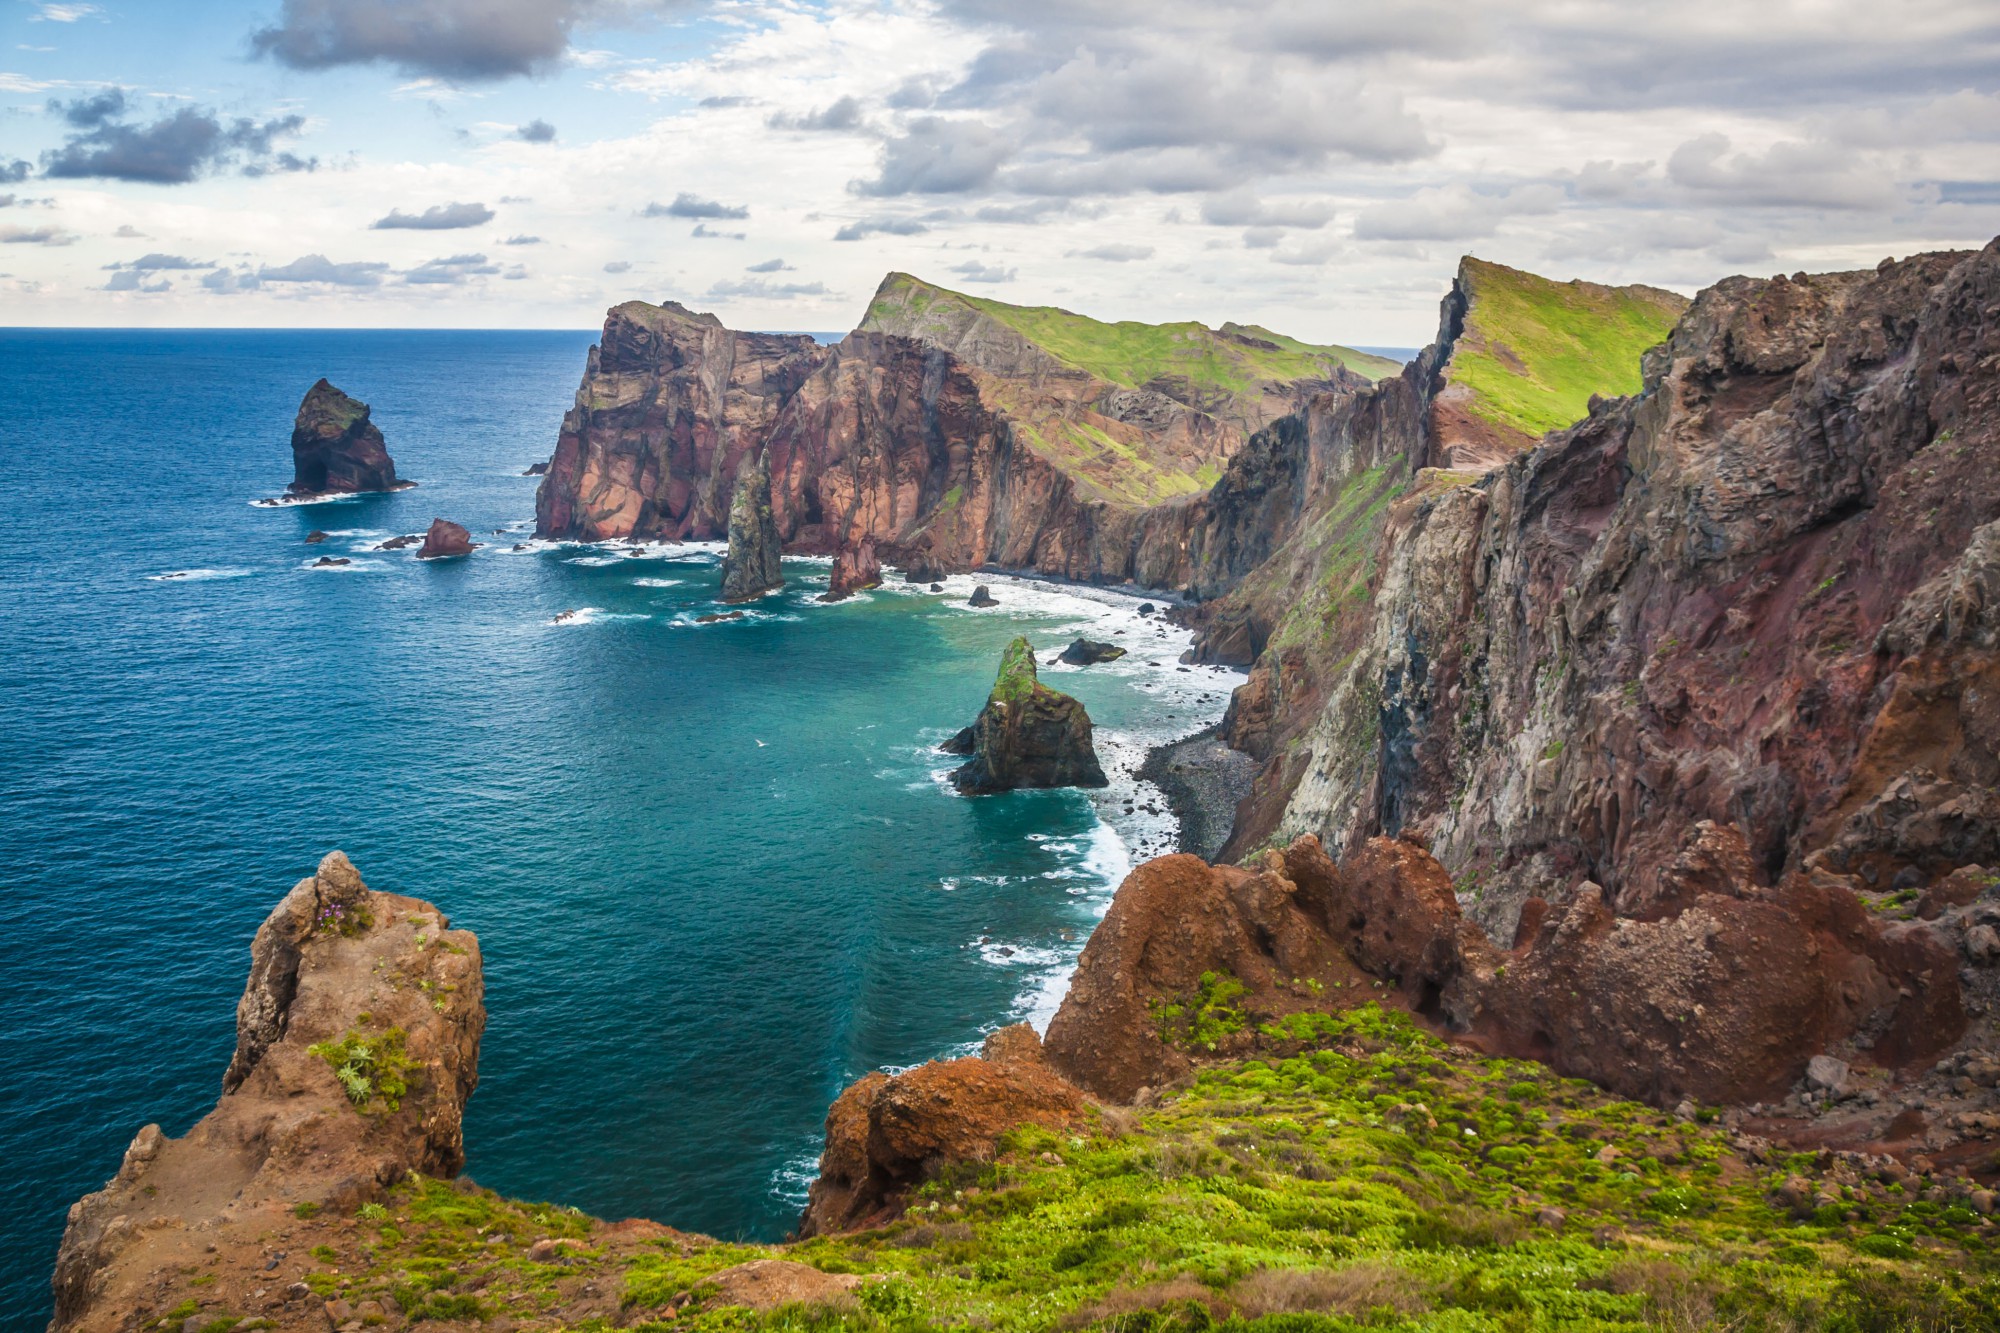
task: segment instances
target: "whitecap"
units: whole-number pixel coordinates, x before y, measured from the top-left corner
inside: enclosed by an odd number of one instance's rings
[[[217,568],[199,568],[169,571],[145,576],[149,581],[164,582],[182,581],[193,582],[238,578],[250,575],[254,571],[241,567],[221,567]]]
[[[643,613],[619,613],[593,607],[582,607],[563,611],[547,623],[553,626],[567,627],[623,621],[642,621],[652,619],[650,615]]]
[[[686,580],[652,577],[641,577],[633,580],[633,585],[638,587],[659,588],[682,586]]]

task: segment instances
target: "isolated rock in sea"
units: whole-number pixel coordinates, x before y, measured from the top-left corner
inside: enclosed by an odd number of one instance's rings
[[[977,585],[967,602],[969,606],[981,608],[990,607],[999,604],[991,595],[987,585]]]
[[[798,1231],[803,1238],[882,1223],[900,1213],[905,1194],[945,1164],[992,1157],[1002,1135],[1029,1123],[1059,1130],[1082,1126],[1087,1120],[1087,1100],[1043,1061],[1040,1038],[1024,1023],[989,1034],[979,1056],[925,1064],[893,1077],[875,1071],[847,1088],[829,1110],[819,1173]]]
[[[72,1207],[55,1266],[53,1331],[135,1328],[144,1314],[159,1316],[160,1273],[200,1270],[217,1275],[207,1294],[247,1307],[269,1312],[285,1327],[306,1327],[322,1297],[288,1298],[267,1256],[314,1211],[348,1214],[411,1171],[449,1178],[463,1163],[462,1115],[477,1080],[478,1048],[485,1020],[479,942],[424,901],[368,890],[346,856],[334,851],[283,900],[257,931],[237,1020],[237,1045],[216,1107],[180,1139],[168,1139],[155,1124],[139,1131],[112,1181]]]
[[[722,565],[722,601],[741,602],[757,599],[783,586],[780,542],[771,505],[771,480],[768,453],[761,450],[745,454],[737,476],[728,518],[728,550]]]
[[[988,794],[1020,788],[1101,787],[1109,785],[1092,745],[1092,725],[1083,705],[1076,699],[1041,685],[1037,680],[1033,650],[1027,639],[1018,637],[1005,650],[998,675],[986,703],[972,727],[972,761],[952,773],[953,785],[966,794]]]
[[[743,611],[738,610],[725,613],[705,613],[695,617],[695,624],[709,624],[743,620],[747,618]]]
[[[328,540],[328,533],[318,530],[313,530],[308,533],[304,539],[305,544],[318,544]]]
[[[469,531],[463,526],[442,518],[434,518],[416,555],[419,560],[431,560],[469,555],[476,544],[471,541]]]
[[[306,394],[299,408],[291,441],[296,475],[286,490],[294,497],[384,491],[405,488],[412,483],[400,482],[380,431],[370,420],[370,406],[347,396],[322,377]]]
[[[425,539],[423,534],[400,534],[375,545],[372,549],[378,551],[389,551],[406,549],[420,544]]]
[[[881,586],[881,569],[872,541],[864,539],[858,546],[841,550],[835,557],[829,589],[820,599],[824,602],[836,602],[848,598],[856,592]]]
[[[1125,648],[1110,643],[1077,638],[1059,656],[1060,661],[1067,664],[1081,666],[1113,661],[1128,654]]]
[[[352,560],[347,557],[322,556],[312,562],[312,568],[346,566],[352,564]]]

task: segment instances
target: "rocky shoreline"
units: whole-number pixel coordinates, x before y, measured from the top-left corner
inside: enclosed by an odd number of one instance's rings
[[[1177,850],[1212,861],[1229,838],[1238,805],[1249,793],[1258,765],[1249,755],[1226,746],[1219,723],[1180,739],[1150,748],[1135,776],[1160,788],[1178,827]]]

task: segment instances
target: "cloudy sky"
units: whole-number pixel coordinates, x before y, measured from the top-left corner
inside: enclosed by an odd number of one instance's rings
[[[1982,244],[2000,231],[2000,5],[1988,0],[1537,0],[1390,4],[1319,0],[0,0],[0,324],[593,327],[618,299],[678,299],[746,328],[845,329],[891,268],[1016,302],[1061,304],[1106,318],[1256,320],[1304,337],[1396,346],[1426,342],[1456,257],[1466,251],[1549,274],[1694,289],[1723,275],[1872,265],[1885,255]]]

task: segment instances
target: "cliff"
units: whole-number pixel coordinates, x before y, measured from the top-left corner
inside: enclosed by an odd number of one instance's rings
[[[288,495],[304,497],[402,489],[414,483],[400,482],[380,431],[371,421],[369,405],[351,398],[322,378],[311,387],[301,402],[291,439],[295,476],[287,488]]]
[[[944,747],[948,753],[971,755],[970,761],[950,775],[958,790],[969,795],[989,794],[1021,788],[1098,787],[1109,786],[1092,744],[1092,724],[1080,701],[1038,683],[1033,650],[1027,639],[1016,637],[1006,649],[992,690],[975,723],[960,732]]]
[[[322,1212],[350,1214],[414,1172],[449,1178],[463,1164],[462,1110],[477,1081],[477,1056],[485,1015],[478,943],[426,902],[368,890],[346,857],[335,851],[291,891],[258,930],[237,1021],[237,1044],[216,1107],[180,1139],[167,1139],[156,1124],[140,1129],[113,1180],[71,1208],[55,1271],[55,1330],[124,1330],[174,1308],[199,1273],[203,1297],[298,1328],[324,1318],[307,1274],[310,1219]]]
[[[1350,391],[1392,365],[1343,348],[1310,346],[1257,328],[1098,323],[1066,312],[977,300],[892,273],[859,328],[831,350],[801,340],[728,332],[711,316],[629,302],[610,313],[536,500],[540,536],[592,540],[614,537],[718,538],[725,528],[716,479],[733,476],[746,451],[770,449],[774,513],[787,550],[828,555],[872,542],[889,561],[929,572],[997,565],[1081,578],[1174,587],[1188,579],[1188,540],[1202,494],[1248,435],[1324,391]]]
[[[1338,664],[1309,695],[1286,682],[1290,622],[1280,623],[1231,717],[1238,734],[1270,757],[1257,802],[1239,827],[1235,849],[1311,831],[1338,849],[1372,833],[1418,829],[1457,878],[1478,886],[1474,915],[1506,935],[1528,896],[1560,897],[1589,880],[1625,915],[1658,914],[1678,903],[1670,869],[1701,822],[1737,831],[1748,848],[1747,887],[1769,888],[1803,872],[1839,875],[1861,892],[1922,889],[1960,866],[2000,859],[1986,789],[1996,761],[1986,689],[1994,657],[1985,611],[2000,487],[1992,471],[1995,326],[1984,312],[2000,256],[1982,253],[1922,256],[1872,272],[1724,282],[1702,293],[1667,345],[1648,355],[1641,393],[1594,406],[1590,417],[1483,480],[1433,472],[1382,505],[1377,533],[1362,533],[1337,638],[1298,655]]]

